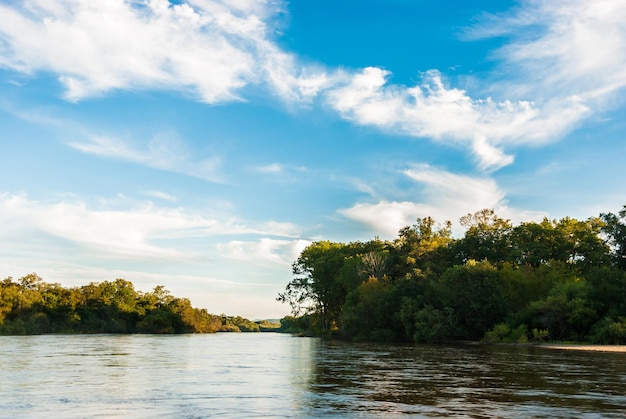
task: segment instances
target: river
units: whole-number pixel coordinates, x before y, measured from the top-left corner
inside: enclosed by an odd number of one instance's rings
[[[530,347],[463,345],[405,345],[357,344],[268,333],[221,333],[209,335],[59,335],[0,337],[0,418],[165,417],[188,418],[219,417],[383,417],[409,415],[416,417],[490,417],[585,418],[624,417],[626,410],[626,354],[567,351]]]

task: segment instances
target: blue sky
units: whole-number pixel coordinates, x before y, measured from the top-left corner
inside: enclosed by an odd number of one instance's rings
[[[209,311],[256,318],[285,316],[289,309],[273,300],[291,278],[291,264],[310,241],[325,239],[347,242],[374,238],[393,239],[400,228],[426,216],[453,221],[456,236],[464,234],[457,220],[466,213],[489,207],[514,222],[571,216],[582,219],[620,209],[626,202],[624,163],[626,144],[626,5],[620,0],[426,2],[405,0],[283,1],[219,0],[169,1],[2,0],[0,12],[0,276],[17,278],[34,271],[47,281],[72,286],[124,277],[146,292],[159,285]]]

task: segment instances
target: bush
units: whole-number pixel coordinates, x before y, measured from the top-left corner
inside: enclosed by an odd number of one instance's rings
[[[528,342],[528,329],[525,324],[521,324],[517,328],[511,329],[506,323],[500,323],[492,327],[494,328],[486,333],[483,341],[487,343],[509,343],[522,344]]]
[[[429,305],[415,313],[415,332],[413,338],[416,343],[438,343],[447,341],[454,335],[455,325],[454,316],[454,312],[448,307],[442,310],[436,309]]]
[[[622,344],[626,343],[626,318],[621,317],[616,321],[608,317],[606,317],[593,326],[591,334],[591,342],[598,344]]]

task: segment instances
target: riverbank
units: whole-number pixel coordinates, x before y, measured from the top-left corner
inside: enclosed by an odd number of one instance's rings
[[[626,353],[626,345],[595,345],[573,344],[541,344],[536,346],[549,349],[568,350],[588,351],[601,352],[615,352]]]

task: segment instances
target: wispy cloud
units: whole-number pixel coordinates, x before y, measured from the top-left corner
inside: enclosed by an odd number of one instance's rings
[[[114,280],[116,278],[122,278],[132,281],[138,290],[146,292],[158,285],[167,284],[166,288],[174,295],[181,296],[186,295],[174,291],[185,283],[187,287],[198,285],[208,288],[213,292],[219,292],[227,290],[240,290],[248,284],[207,276],[180,274],[166,274],[162,273],[88,266],[55,260],[39,260],[35,261],[28,259],[11,259],[3,258],[0,262],[0,272],[9,273],[14,276],[25,275],[32,272],[35,267],[39,275],[47,282],[52,283],[57,282],[67,286],[82,286],[89,282],[97,282]]]
[[[365,225],[372,229],[373,234],[389,239],[396,237],[399,230],[404,226],[411,225],[420,214],[427,214],[428,210],[427,206],[417,203],[405,201],[401,202],[395,201],[381,201],[377,203],[359,203],[350,208],[337,210],[341,215]]]
[[[257,172],[270,174],[271,173],[281,173],[283,170],[283,166],[277,163],[273,163],[268,165],[255,167],[254,170],[258,171]]]
[[[19,119],[57,131],[64,137],[81,138],[81,140],[65,140],[67,145],[81,152],[107,158],[117,159],[171,172],[178,173],[216,183],[226,183],[226,179],[221,170],[221,158],[217,155],[207,155],[207,151],[199,152],[188,147],[188,142],[181,138],[175,130],[157,133],[147,140],[142,138],[132,138],[127,134],[122,135],[112,134],[93,134],[98,130],[66,117],[58,117],[52,110],[43,108],[37,109],[17,109],[14,105],[0,103],[0,107]],[[160,199],[170,199],[160,195]]]
[[[443,141],[449,141],[469,147],[476,159],[479,167],[484,170],[496,170],[513,162],[513,157],[502,150],[504,144],[529,144],[543,142],[561,135],[586,113],[586,109],[579,101],[571,100],[541,108],[528,101],[495,101],[490,98],[473,99],[463,90],[446,87],[439,71],[430,71],[424,74],[421,84],[411,87],[387,84],[388,71],[371,67],[355,75],[347,85],[328,91],[329,104],[345,118],[362,125],[372,125],[391,132]]]
[[[439,71],[432,70],[425,73],[420,84],[410,87],[386,83],[390,72],[377,68],[367,68],[353,75],[347,84],[328,90],[328,103],[345,118],[358,124],[375,126],[388,132],[432,139],[464,145],[471,151],[479,168],[486,171],[496,170],[513,162],[512,148],[558,141],[592,115],[614,105],[617,93],[626,87],[626,5],[622,0],[569,0],[556,2],[527,0],[511,10],[498,16],[484,15],[479,23],[465,31],[465,41],[507,35],[505,45],[491,54],[499,66],[486,80],[477,80],[476,92],[490,92],[478,98],[463,90],[447,86]]]
[[[290,266],[297,258],[302,250],[311,243],[309,241],[300,239],[290,240],[283,240],[267,238],[263,238],[256,241],[248,241],[236,240],[225,243],[218,244],[218,251],[221,256],[237,260],[244,261],[249,264],[258,264],[262,265],[271,264],[286,266]]]
[[[155,258],[172,260],[177,259],[182,260],[189,259],[189,255],[172,247],[155,244],[156,239],[164,239],[177,237],[181,235],[191,237],[201,235],[211,230],[221,230],[221,224],[219,220],[186,213],[177,209],[158,209],[148,205],[127,210],[111,209],[90,209],[85,202],[56,202],[52,203],[29,200],[25,195],[1,195],[0,206],[5,221],[15,229],[28,230],[35,234],[45,234],[85,246],[95,251],[101,252],[102,256],[147,259]]]
[[[275,163],[253,166],[247,169],[247,171],[253,173],[254,176],[258,177],[263,174],[262,179],[265,181],[283,184],[287,184],[297,182],[302,180],[304,174],[311,175],[310,171],[307,167],[290,164],[279,163],[275,162]]]
[[[229,35],[238,38],[262,31],[262,22],[252,16],[238,18],[220,3],[213,3],[213,15],[202,13],[186,4],[174,5],[162,0],[149,1],[141,4],[119,0],[103,2],[85,2],[69,0],[52,0],[0,6],[0,12],[5,17],[0,24],[3,46],[0,65],[23,72],[52,71],[59,74],[59,79],[65,86],[67,99],[77,100],[114,89],[155,86],[173,89],[194,89],[205,102],[212,103],[236,98],[236,90],[253,77],[252,65],[253,57],[230,40]]]
[[[225,0],[197,0],[175,5],[165,0],[141,2],[114,0],[103,2],[88,2],[76,0],[37,0],[0,5],[0,66],[28,74],[44,71],[56,73],[66,90],[65,97],[73,101],[119,89],[168,89],[188,92],[207,103],[218,103],[242,99],[238,90],[251,84],[266,84],[273,93],[287,100],[305,100],[315,95],[328,81],[323,70],[299,68],[293,56],[279,49],[272,41],[274,27],[267,25],[281,9],[281,2],[236,2]]]
[[[518,210],[509,206],[506,200],[506,194],[493,179],[486,177],[475,177],[451,173],[428,165],[416,165],[404,171],[404,175],[423,186],[422,198],[419,202],[382,200],[376,203],[359,203],[350,208],[338,210],[340,214],[370,227],[375,233],[388,238],[393,238],[402,227],[413,224],[418,217],[432,216],[438,223],[448,220],[453,222],[455,235],[461,234],[462,230],[458,223],[458,219],[465,214],[487,208],[493,208],[499,216],[518,222],[541,218],[542,214]]]
[[[157,0],[140,3],[117,0],[90,2],[75,0],[37,0],[0,5],[0,67],[28,74],[50,72],[57,75],[65,87],[67,99],[77,100],[115,90],[166,89],[186,92],[209,104],[245,100],[244,87],[260,86],[287,103],[311,103],[316,98],[355,124],[372,126],[391,134],[407,135],[465,147],[473,157],[478,168],[491,172],[514,162],[514,148],[557,141],[600,108],[610,105],[615,93],[626,87],[626,7],[621,0],[526,1],[505,14],[487,17],[466,32],[466,39],[507,35],[506,44],[492,55],[503,65],[485,80],[478,80],[473,93],[450,85],[438,70],[423,71],[421,82],[413,86],[388,83],[389,71],[372,67],[356,71],[326,68],[323,64],[305,63],[295,55],[281,49],[275,41],[276,21],[284,6],[282,2],[199,0],[178,4]],[[104,155],[102,147],[120,146],[112,139],[94,138],[91,145],[83,145],[81,150]],[[136,151],[117,147],[117,152],[135,161],[141,160]],[[196,167],[194,176],[206,177],[207,167]],[[507,73],[506,82],[498,78],[501,73]],[[216,161],[203,162],[212,168]]]
[[[557,2],[525,0],[520,6],[500,15],[485,15],[478,24],[466,30],[465,37],[470,40],[506,35],[511,40],[494,53],[494,57],[504,62],[507,73],[516,75],[513,81],[508,81],[504,87],[511,92],[540,98],[576,96],[586,103],[598,105],[597,100],[604,101],[626,86],[626,4],[620,0],[566,0]]]
[[[178,199],[174,196],[170,194],[160,191],[155,190],[152,190],[143,192],[147,195],[158,199],[167,201],[172,202],[177,202]]]
[[[139,147],[126,141],[115,138],[100,136],[92,136],[88,142],[72,142],[67,144],[84,153],[123,160],[159,169],[183,174],[218,183],[223,183],[225,178],[219,173],[220,159],[216,155],[199,161],[182,141],[174,134],[159,134],[147,142],[146,146]]]
[[[179,208],[160,208],[151,203],[138,203],[126,202],[126,208],[111,208],[104,203],[95,208],[80,200],[48,202],[31,200],[25,195],[0,194],[0,219],[2,227],[0,233],[7,240],[47,235],[81,245],[103,257],[110,257],[134,259],[187,260],[198,256],[182,249],[176,241],[181,239],[206,238],[218,236],[243,234],[252,235],[292,237],[297,236],[297,227],[290,223],[271,221],[256,223],[247,223],[232,215],[212,216]]]

